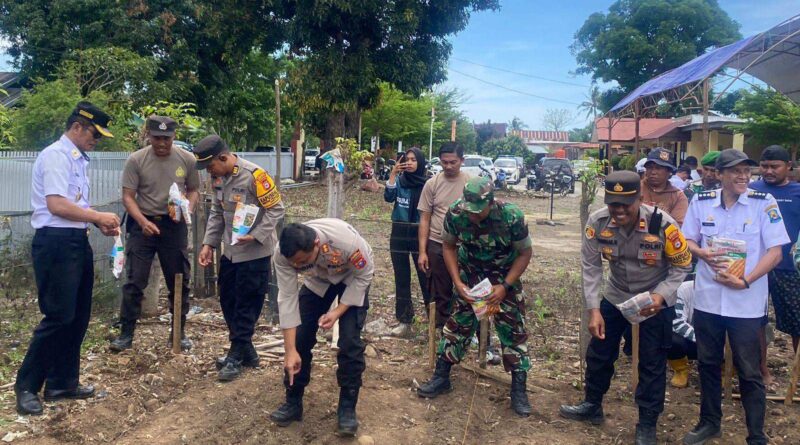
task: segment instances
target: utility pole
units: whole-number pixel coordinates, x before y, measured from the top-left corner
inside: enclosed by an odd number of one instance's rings
[[[276,78],[275,83],[276,116],[276,174],[274,179],[275,181],[276,187],[280,187],[281,179],[281,128],[280,101],[280,80]]]
[[[430,129],[429,150],[429,155],[428,159],[432,159],[432,152],[433,130],[433,126],[435,118],[435,109],[436,108],[432,107],[431,112],[431,122]]]
[[[710,140],[708,119],[709,113],[709,91],[710,87],[709,83],[709,79],[705,79],[702,86],[703,116],[702,130],[703,142],[703,150],[701,156],[709,151],[709,144]]]

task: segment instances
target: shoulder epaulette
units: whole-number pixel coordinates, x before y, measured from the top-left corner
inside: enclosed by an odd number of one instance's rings
[[[718,196],[716,190],[709,190],[711,191],[706,191],[698,193],[697,195],[697,199],[699,200],[703,200],[714,199]]]
[[[748,194],[748,198],[749,197],[757,199],[766,199],[767,195],[768,194],[763,192],[752,190],[750,190]]]

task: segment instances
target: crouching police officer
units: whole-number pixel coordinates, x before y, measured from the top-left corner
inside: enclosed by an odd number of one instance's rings
[[[589,216],[582,245],[582,266],[584,292],[589,313],[589,329],[592,335],[586,356],[587,366],[585,398],[579,405],[562,405],[559,412],[563,417],[599,424],[604,420],[602,400],[609,387],[619,353],[619,344],[623,332],[630,324],[616,306],[643,292],[650,291],[653,303],[640,311],[640,315],[650,317],[640,323],[639,364],[639,380],[635,396],[639,411],[639,422],[636,428],[636,445],[656,444],[656,428],[658,416],[663,410],[666,381],[667,353],[671,345],[676,291],[690,270],[691,256],[686,242],[672,217],[652,207],[640,204],[640,180],[634,172],[614,172],[605,179],[605,201],[608,207],[596,211]],[[604,296],[600,295],[603,273],[602,258],[609,262],[610,272]]]
[[[309,221],[303,224],[289,224],[282,231],[275,266],[279,290],[278,297],[280,323],[284,336],[286,402],[269,416],[278,426],[287,426],[293,421],[302,419],[304,389],[310,381],[312,353],[318,328],[330,329],[339,320],[339,336],[337,362],[337,380],[340,387],[337,435],[353,437],[359,428],[355,410],[365,366],[364,354],[365,346],[360,335],[366,319],[368,304],[368,291],[374,274],[374,265],[371,247],[352,226],[338,219],[325,218]],[[298,272],[305,274],[303,287],[298,285]],[[339,301],[337,308],[329,311],[330,306],[337,297]]]
[[[522,211],[515,205],[494,200],[492,181],[482,177],[469,179],[464,188],[463,198],[453,203],[445,217],[443,235],[444,260],[457,292],[454,311],[444,326],[442,339],[439,345],[439,355],[433,377],[417,390],[420,397],[433,398],[452,389],[450,374],[452,364],[460,362],[479,324],[471,304],[472,300],[466,292],[484,279],[489,279],[493,287],[488,301],[503,350],[502,355],[505,370],[513,375],[510,395],[512,408],[519,416],[528,416],[531,410],[526,391],[527,372],[531,367],[526,344],[528,338],[524,324],[525,304],[519,279],[529,263],[532,255],[532,244]]]
[[[207,169],[213,178],[213,202],[199,259],[200,266],[207,267],[213,263],[213,250],[224,244],[223,254],[219,269],[220,303],[229,332],[230,347],[227,356],[216,361],[219,381],[231,381],[240,375],[242,366],[257,367],[260,362],[252,341],[255,326],[262,309],[270,277],[271,259],[277,243],[276,226],[285,213],[279,191],[269,174],[255,164],[239,157],[229,151],[227,144],[217,134],[202,139],[194,149],[198,170]],[[234,215],[239,204],[259,206],[260,209],[248,233],[238,238],[236,244],[232,244],[232,233]]]

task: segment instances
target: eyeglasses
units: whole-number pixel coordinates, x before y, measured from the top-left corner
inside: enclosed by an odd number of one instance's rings
[[[90,126],[84,128],[88,129],[91,132],[94,139],[97,140],[101,139],[103,137],[102,136],[94,127]]]

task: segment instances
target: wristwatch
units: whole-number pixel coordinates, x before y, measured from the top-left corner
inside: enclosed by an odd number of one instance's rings
[[[506,292],[510,292],[513,286],[506,282],[505,281],[502,285],[506,291]]]
[[[745,287],[745,289],[749,289],[750,288],[750,284],[749,283],[746,279],[747,278],[742,277],[741,279],[744,283]]]

